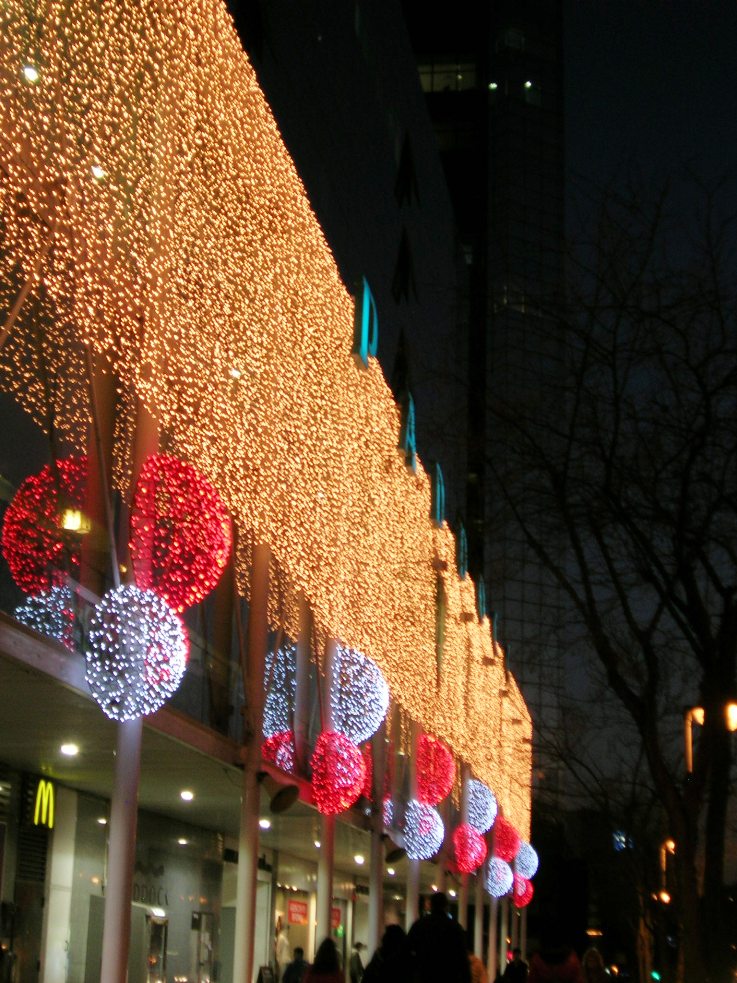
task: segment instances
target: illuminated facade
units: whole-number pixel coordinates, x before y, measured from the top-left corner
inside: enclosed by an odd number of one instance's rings
[[[196,624],[198,632],[211,616],[212,647],[226,657],[220,676],[207,643],[202,647],[210,714],[227,718],[237,701],[232,683],[247,660],[230,630],[246,609],[251,632],[255,556],[268,547],[266,609],[269,633],[298,641],[309,622],[307,649],[313,703],[330,683],[329,649],[335,640],[371,658],[387,682],[391,698],[389,735],[398,756],[410,756],[417,727],[448,744],[456,763],[455,805],[459,803],[462,764],[492,789],[504,815],[525,839],[530,831],[531,721],[469,576],[460,574],[457,546],[412,443],[401,449],[402,417],[375,357],[356,358],[355,301],[341,275],[224,5],[218,0],[190,0],[182,4],[50,2],[41,16],[12,0],[0,12],[2,251],[0,255],[0,387],[7,405],[26,412],[47,440],[52,460],[64,452],[91,454],[91,476],[102,476],[92,526],[91,547],[81,545],[80,576],[89,603],[90,583],[109,580],[99,528],[106,513],[123,523],[140,469],[146,417],[149,445],[194,466],[223,498],[236,531],[232,589],[220,588]],[[251,713],[257,700],[251,660],[240,678]],[[2,623],[20,646],[17,624]],[[203,815],[202,826],[217,829],[217,818]]]

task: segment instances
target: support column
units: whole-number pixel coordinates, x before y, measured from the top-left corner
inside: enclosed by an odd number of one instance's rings
[[[317,942],[318,946],[326,937],[331,936],[331,918],[334,856],[335,816],[321,816],[321,844],[318,865],[317,894]],[[325,646],[324,661],[324,689],[321,693],[324,729],[330,732],[333,728],[331,697],[333,682],[333,668],[338,644],[335,639],[328,639]]]
[[[521,911],[520,940],[519,944],[522,954],[522,958],[526,960],[527,956],[527,905]]]
[[[372,812],[370,874],[369,905],[368,955],[370,959],[380,943],[384,925],[383,906],[384,842],[382,837],[383,829],[383,792],[385,780],[386,758],[386,723],[383,721],[372,740],[373,783],[372,794],[373,807]]]
[[[474,899],[475,903],[474,922],[474,954],[479,958],[483,960],[483,934],[484,912],[484,895],[483,884],[483,866],[476,871],[474,882]]]
[[[300,594],[298,602],[299,608],[299,633],[296,650],[296,688],[294,714],[295,749],[297,773],[303,776],[308,773],[309,743],[308,744],[311,707],[309,680],[312,631],[312,613],[304,595]]]
[[[488,976],[490,981],[494,981],[497,975],[498,921],[498,912],[499,904],[498,899],[492,897],[490,903],[488,944],[487,967]]]
[[[507,963],[508,942],[507,941],[509,924],[508,920],[509,912],[509,902],[507,897],[500,899],[499,908],[499,969],[503,972]]]
[[[408,859],[408,872],[406,890],[406,929],[408,930],[419,916],[419,899],[420,865],[421,861]],[[409,799],[417,799],[417,784],[416,767],[417,755],[420,733],[420,725],[412,720],[410,733],[409,764]]]
[[[109,827],[107,876],[102,946],[101,983],[126,983],[131,924],[132,885],[135,860],[138,797],[142,735],[142,718],[117,723],[116,755]],[[95,457],[98,491],[108,533],[113,581],[119,587],[120,577],[115,546],[109,483],[109,463],[105,459],[107,452],[102,436],[96,386],[92,381],[93,424],[95,431]],[[155,421],[139,401],[131,474],[136,477],[146,456],[158,448],[158,435]],[[91,357],[89,355],[90,378],[94,379]]]
[[[244,710],[246,742],[244,749],[244,770],[240,816],[239,847],[236,893],[236,916],[234,948],[233,979],[243,983],[252,980],[253,973],[258,865],[260,790],[258,775],[260,763],[260,737],[262,732],[264,695],[263,686],[265,655],[268,643],[268,593],[270,550],[268,546],[256,545],[253,551],[251,574],[246,664],[243,668],[247,704]]]
[[[466,873],[461,873],[458,912],[458,920],[464,929],[468,929],[468,907],[469,875]],[[462,769],[461,804],[459,820],[461,824],[467,823],[468,819],[468,782],[471,776],[471,772],[469,766],[464,763]]]

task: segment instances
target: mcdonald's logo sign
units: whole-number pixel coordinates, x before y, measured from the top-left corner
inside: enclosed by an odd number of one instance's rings
[[[38,782],[36,791],[33,823],[37,826],[45,826],[52,830],[54,826],[54,785],[48,780],[41,778]]]

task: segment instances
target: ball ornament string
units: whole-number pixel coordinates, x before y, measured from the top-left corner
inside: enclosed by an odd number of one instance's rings
[[[427,734],[421,734],[418,744],[416,773],[417,777],[417,793],[419,801],[428,805],[435,805],[444,799],[452,790],[455,774],[455,765],[452,753],[442,742]]]
[[[267,653],[265,665],[264,684],[266,691],[263,722],[263,733],[266,738],[289,730],[292,725],[296,693],[296,646],[292,643],[287,643],[280,646],[275,652],[271,650]]]
[[[512,888],[514,879],[512,870],[508,863],[497,857],[491,857],[486,866],[484,876],[484,887],[491,897],[499,899],[507,895]]]
[[[15,609],[14,615],[17,620],[41,634],[54,639],[70,650],[74,650],[75,600],[73,591],[68,586],[56,586],[48,590],[27,598],[24,603]]]
[[[338,646],[332,665],[333,683],[330,696],[332,720],[335,730],[344,734],[357,745],[372,737],[385,717],[389,701],[389,689],[381,671],[375,662],[360,652],[343,646]]]
[[[68,573],[74,577],[78,574],[80,558],[80,538],[63,528],[63,514],[65,510],[81,511],[84,505],[88,467],[86,457],[69,457],[43,467],[39,472],[26,478],[19,487],[6,512],[2,530],[2,551],[14,580],[24,592],[34,595],[63,584]]]
[[[313,800],[318,811],[326,815],[336,815],[344,811],[354,804],[359,797],[365,780],[365,764],[360,749],[348,738],[343,734],[335,731],[324,731],[318,736],[311,760]]]
[[[394,826],[395,816],[396,812],[392,798],[388,796],[384,798],[382,805],[382,818],[384,829],[391,830]]]
[[[296,771],[296,756],[294,732],[290,729],[279,733],[272,734],[263,741],[261,751],[263,760],[272,764],[284,771],[294,775]]]
[[[518,909],[527,906],[533,898],[534,892],[534,888],[532,882],[528,879],[515,872],[513,880],[513,900],[514,904]]]
[[[228,560],[232,542],[231,525],[225,505],[213,485],[189,463],[165,454],[153,454],[146,459],[137,482],[133,497],[130,525],[130,551],[137,585],[143,589],[151,589],[163,597],[174,611],[181,612],[202,600],[216,585]]]
[[[487,847],[482,835],[468,823],[462,823],[453,831],[453,843],[457,868],[462,873],[471,873],[479,868],[487,857]]]
[[[86,656],[86,678],[95,699],[107,716],[115,720],[130,720],[153,713],[176,691],[183,677],[188,657],[188,639],[183,623],[160,596],[149,590],[143,590],[133,585],[125,585],[108,592],[94,610],[91,618]]]
[[[407,804],[404,817],[403,830],[405,850],[408,858],[412,860],[428,860],[436,854],[442,845],[445,833],[443,822],[437,810],[431,806],[412,798]]]
[[[489,787],[476,779],[470,779],[467,784],[468,822],[477,832],[484,834],[490,830],[496,818],[498,809],[497,800]]]
[[[498,816],[494,826],[494,855],[507,862],[513,861],[520,847],[520,839],[519,835],[513,826],[503,816]]]
[[[525,841],[521,841],[519,849],[515,858],[515,872],[528,880],[533,877],[537,871],[539,863],[538,854],[531,844]]]

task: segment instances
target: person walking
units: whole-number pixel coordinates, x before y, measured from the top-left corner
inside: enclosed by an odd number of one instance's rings
[[[471,983],[471,974],[464,929],[451,917],[446,894],[438,891],[431,896],[430,914],[419,918],[411,927],[408,936],[409,947],[414,959],[416,978],[423,983]]]
[[[607,983],[608,979],[603,958],[599,950],[594,947],[590,947],[584,954],[582,961],[583,976],[585,983]]]
[[[528,965],[522,958],[521,948],[515,947],[513,950],[513,958],[507,965],[502,976],[502,980],[506,983],[525,983],[528,979]]]
[[[324,939],[317,950],[313,964],[308,968],[301,983],[345,983],[344,974],[340,967],[336,945],[330,937]]]
[[[356,941],[349,962],[349,969],[350,983],[361,983],[364,973],[364,968],[361,956],[361,952],[365,947],[360,941]]]
[[[411,983],[412,977],[412,965],[407,937],[401,926],[393,924],[386,927],[381,943],[369,962],[364,972],[362,983]]]
[[[300,947],[295,947],[294,952],[294,960],[287,965],[282,978],[282,983],[301,983],[304,976],[309,965],[304,958],[304,950]]]

